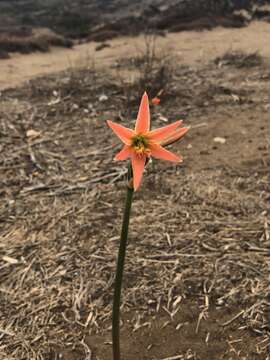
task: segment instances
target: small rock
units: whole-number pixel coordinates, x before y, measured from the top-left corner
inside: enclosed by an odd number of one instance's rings
[[[99,101],[102,102],[107,101],[108,100],[108,96],[104,94],[102,94],[101,96],[100,94]]]
[[[72,105],[72,110],[78,110],[79,109],[79,105],[75,103],[73,104]]]
[[[30,129],[26,131],[26,134],[27,138],[31,138],[33,139],[39,137],[41,134],[42,133],[33,129]]]
[[[240,97],[239,96],[235,94],[231,94],[231,96],[234,102],[239,102],[240,101]]]
[[[216,137],[212,140],[217,143],[224,144],[226,143],[226,139],[221,137]]]

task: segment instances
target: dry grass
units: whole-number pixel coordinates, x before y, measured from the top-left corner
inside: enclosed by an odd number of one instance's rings
[[[134,49],[134,53],[135,55],[128,58],[119,59],[115,65],[117,76],[120,80],[126,101],[126,109],[132,109],[132,107],[140,101],[140,95],[146,90],[151,99],[160,93],[167,93],[172,95],[172,91],[171,87],[174,71],[172,54],[164,54],[158,47],[158,38],[156,34],[149,32],[144,35],[143,47],[140,49]],[[130,112],[127,113],[130,117]]]
[[[0,354],[5,358],[37,360],[55,358],[59,349],[74,348],[91,358],[85,339],[90,334],[108,331],[111,314],[112,287],[121,218],[123,197],[123,182],[126,172],[124,164],[111,162],[112,155],[120,146],[104,127],[103,120],[112,116],[122,118],[126,105],[125,93],[119,80],[100,73],[93,87],[93,74],[85,70],[76,74],[37,80],[29,87],[3,93],[0,111],[0,124],[1,148],[0,157],[1,179],[0,232],[0,283]],[[151,318],[163,309],[172,321],[181,308],[181,299],[194,299],[198,305],[203,298],[205,315],[209,309],[206,305],[217,308],[237,309],[223,325],[224,329],[234,324],[258,337],[256,353],[267,352],[269,348],[269,256],[270,252],[269,211],[270,181],[266,154],[265,163],[257,158],[253,168],[223,163],[209,166],[209,157],[205,161],[202,154],[199,161],[205,165],[191,167],[188,155],[183,167],[155,162],[145,176],[142,190],[135,197],[130,232],[123,302],[124,312],[131,312],[131,325],[135,331],[143,327],[145,317]],[[217,70],[210,68],[197,71],[180,69],[181,76],[172,85],[182,87],[177,89],[178,98],[170,97],[166,113],[173,115],[176,104],[184,111],[188,100],[181,95],[184,88],[190,94],[189,113],[193,115],[203,111],[195,98],[195,91],[203,95],[209,87],[205,78],[217,83],[225,73],[210,73]],[[207,115],[225,104],[207,98]],[[111,94],[107,101],[100,101],[100,94]],[[196,145],[203,154],[205,139]],[[153,119],[163,124],[156,113]],[[137,103],[131,110],[134,115],[137,109]],[[74,93],[74,80],[78,84]]]

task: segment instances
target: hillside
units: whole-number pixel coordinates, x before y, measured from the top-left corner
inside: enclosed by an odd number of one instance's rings
[[[120,36],[135,35],[147,31],[153,31],[164,34],[168,31],[198,30],[211,29],[217,26],[232,27],[241,27],[247,25],[251,20],[260,18],[269,19],[269,10],[260,11],[260,6],[269,3],[269,0],[221,0],[217,1],[211,0],[170,0],[166,1],[162,0],[133,1],[125,0],[94,0],[90,1],[84,0],[1,0],[0,5],[0,58],[8,57],[8,53],[15,52],[28,53],[34,51],[48,51],[51,46],[59,46],[70,47],[79,41],[103,41]],[[39,36],[39,30],[49,29],[49,36]]]

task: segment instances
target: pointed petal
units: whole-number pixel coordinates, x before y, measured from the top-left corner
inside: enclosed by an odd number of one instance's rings
[[[151,152],[151,156],[155,157],[156,158],[174,162],[182,162],[182,157],[179,156],[165,149],[159,145],[157,144],[151,144],[150,148]]]
[[[132,162],[133,178],[133,182],[134,190],[136,191],[138,188],[141,182],[142,177],[146,160],[146,157],[144,156],[138,156],[135,154],[133,154],[132,157]]]
[[[159,142],[168,137],[181,125],[183,121],[181,120],[179,120],[169,125],[150,131],[147,135],[148,138],[157,142]]]
[[[161,141],[160,144],[160,145],[165,146],[167,146],[177,141],[183,136],[185,135],[190,128],[191,127],[184,127],[186,128],[182,128],[178,129],[171,135],[167,138]]]
[[[116,157],[115,155],[114,160],[125,160],[131,156],[131,151],[129,146],[125,145],[124,146],[120,152],[116,154]]]
[[[127,145],[130,145],[132,136],[134,136],[134,131],[125,127],[121,125],[108,120],[107,123],[108,125],[113,131],[120,139],[123,142]]]
[[[147,132],[150,128],[150,114],[148,97],[146,91],[142,97],[136,122],[135,128],[135,132],[138,134]]]

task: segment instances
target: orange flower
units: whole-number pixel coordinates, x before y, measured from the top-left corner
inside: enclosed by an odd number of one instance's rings
[[[182,123],[182,119],[164,127],[150,131],[150,116],[148,96],[144,92],[141,102],[136,122],[135,130],[130,129],[108,120],[107,122],[109,126],[125,145],[120,152],[115,156],[114,160],[125,160],[131,157],[131,161],[133,173],[133,182],[134,190],[137,190],[140,184],[147,158],[152,157],[166,160],[174,162],[182,162],[182,157],[175,154],[163,148],[162,145],[165,146],[174,142],[184,135],[190,128],[179,128]]]
[[[154,106],[155,106],[159,105],[160,101],[160,97],[159,99],[156,95],[156,97],[154,97],[151,101]]]

